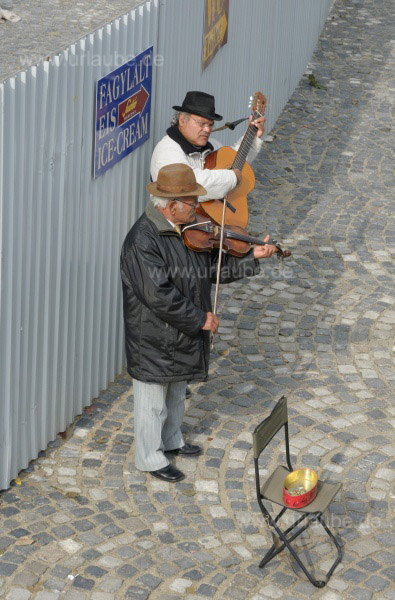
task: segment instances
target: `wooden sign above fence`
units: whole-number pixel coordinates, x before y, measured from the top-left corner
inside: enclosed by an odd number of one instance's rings
[[[204,26],[203,35],[202,62],[202,71],[209,65],[220,48],[227,43],[228,31],[229,0],[205,0]]]

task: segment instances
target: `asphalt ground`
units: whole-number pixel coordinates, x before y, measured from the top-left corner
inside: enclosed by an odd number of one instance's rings
[[[268,231],[294,252],[284,264],[273,258],[262,263],[261,275],[222,287],[220,301],[221,325],[207,383],[193,385],[185,416],[186,438],[203,446],[201,457],[172,459],[186,474],[186,480],[171,485],[137,471],[133,464],[133,391],[126,373],[103,392],[65,434],[56,438],[11,488],[0,495],[0,596],[10,600],[103,600],[124,599],[197,600],[203,598],[244,600],[321,598],[325,600],[390,600],[395,598],[393,506],[394,454],[394,336],[395,320],[394,265],[395,246],[394,189],[395,8],[393,0],[338,0],[325,26],[309,68],[321,87],[312,87],[305,75],[288,103],[253,167],[258,180],[250,199],[250,232],[260,236]],[[262,570],[257,565],[272,541],[256,502],[251,440],[251,433],[284,393],[288,399],[293,466],[312,466],[325,481],[341,482],[343,487],[326,514],[328,523],[344,545],[344,558],[326,587],[319,591],[292,569],[284,552]],[[335,556],[321,530],[315,527],[297,546],[318,577]],[[284,461],[284,450],[277,436],[263,457],[262,476]]]

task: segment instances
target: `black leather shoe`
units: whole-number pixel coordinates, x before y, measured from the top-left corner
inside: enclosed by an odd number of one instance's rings
[[[176,455],[188,456],[197,455],[201,453],[201,448],[198,446],[187,443],[183,447],[176,449],[165,451],[168,453]]]
[[[181,480],[185,478],[185,474],[176,467],[171,464],[167,465],[167,466],[155,471],[150,472],[150,474],[159,479],[170,482],[176,482]]]

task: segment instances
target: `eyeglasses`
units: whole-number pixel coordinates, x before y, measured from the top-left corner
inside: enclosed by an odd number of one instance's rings
[[[199,204],[199,202],[197,198],[191,203],[192,202],[187,202],[179,198],[175,198],[171,199],[174,201],[180,202],[189,206],[190,207],[195,206],[196,208]]]
[[[196,120],[194,117],[190,116],[191,119],[202,129],[203,129],[207,128],[211,130],[213,128],[214,124],[214,122],[205,122]]]

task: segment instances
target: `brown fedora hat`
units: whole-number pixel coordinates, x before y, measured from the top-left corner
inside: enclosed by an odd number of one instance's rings
[[[168,197],[201,196],[207,193],[205,188],[197,183],[192,168],[182,163],[175,163],[163,167],[159,170],[156,182],[149,183],[146,187],[147,191],[154,196],[163,197]]]

